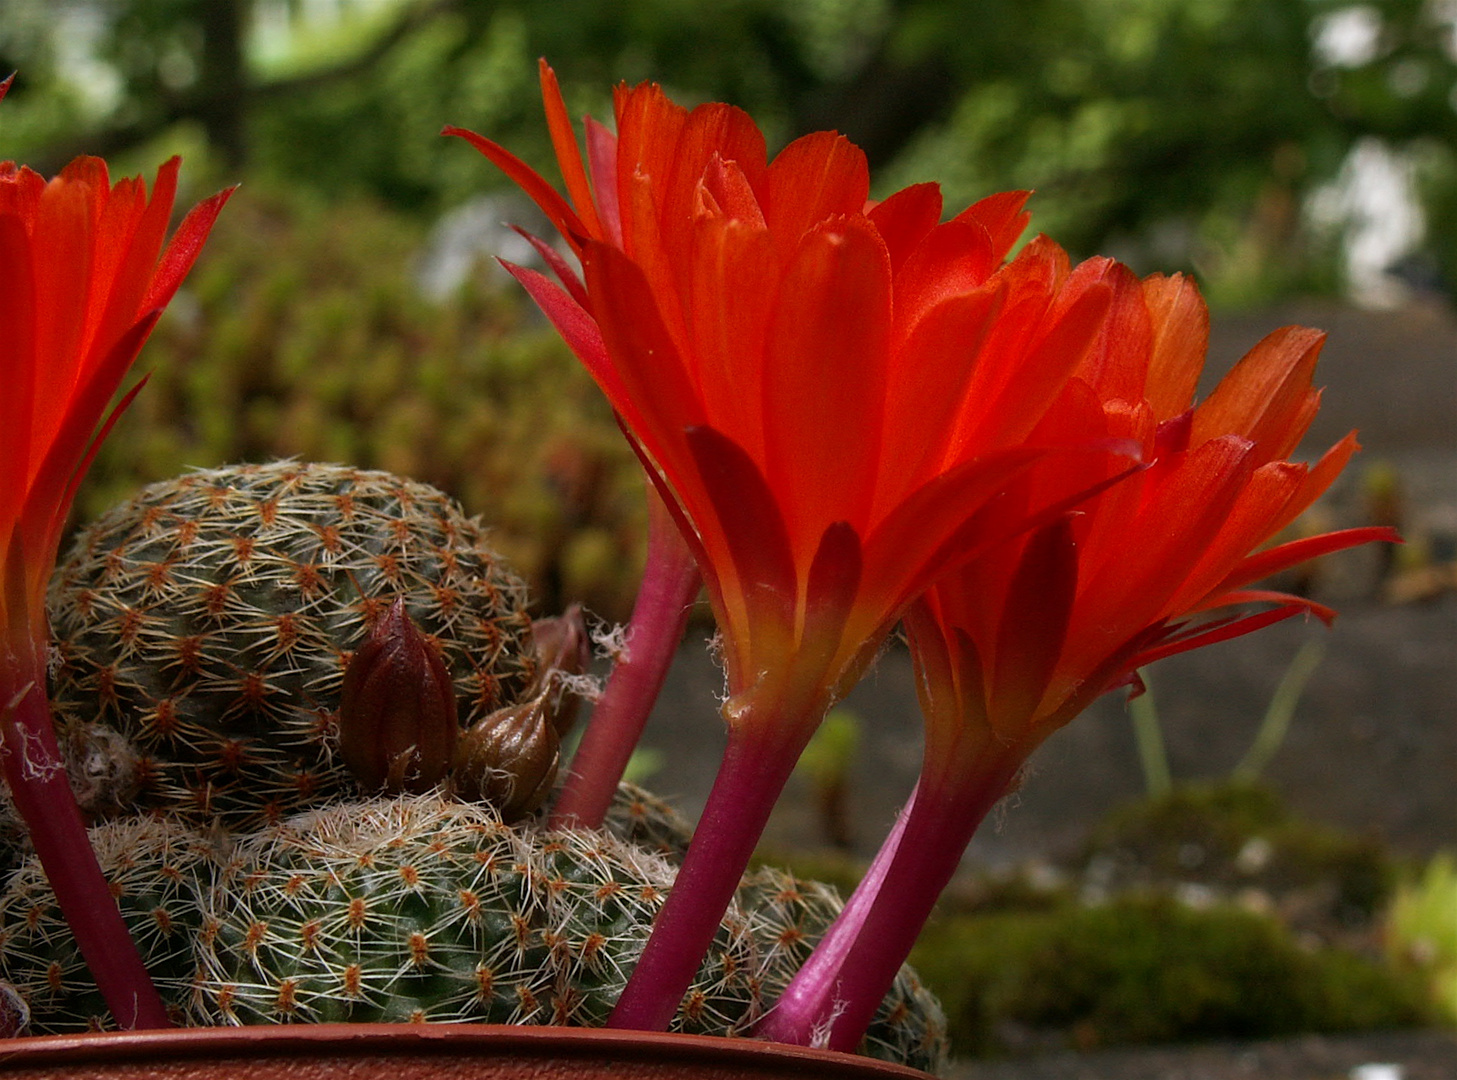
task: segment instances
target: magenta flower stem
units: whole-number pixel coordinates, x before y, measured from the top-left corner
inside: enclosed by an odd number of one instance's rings
[[[881,888],[897,850],[916,797],[914,790],[875,857],[838,916],[775,1003],[754,1029],[755,1036],[765,1040],[801,1045],[813,1045],[817,1031],[823,1031],[837,995],[840,971]]]
[[[656,493],[649,489],[649,532],[644,574],[626,632],[623,654],[617,659],[571,763],[569,775],[550,816],[550,828],[600,827],[658,696],[685,631],[692,604],[701,586],[701,576],[692,554]]]
[[[922,778],[884,877],[835,978],[831,1005],[811,1026],[831,1024],[827,1048],[851,1052],[857,1047],[940,896],[953,877],[970,839],[988,812],[1010,788],[1024,755],[1013,752],[994,755],[994,759],[976,762],[971,776]]]
[[[45,873],[85,961],[119,1027],[126,1029],[170,1028],[171,1022],[124,922],[91,847],[86,827],[72,792],[54,734],[44,691],[44,665],[34,656],[27,664],[11,653],[0,653],[0,725],[3,729],[4,770],[17,809],[25,823]]]
[[[726,753],[678,876],[640,958],[608,1022],[609,1027],[657,1031],[666,1030],[712,942],[775,803],[814,725],[789,724],[781,727],[731,728]]]

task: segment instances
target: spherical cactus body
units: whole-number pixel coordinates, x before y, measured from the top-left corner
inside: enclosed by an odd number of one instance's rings
[[[337,714],[347,662],[397,600],[448,669],[462,729],[521,698],[537,676],[524,586],[486,545],[482,527],[436,489],[384,473],[287,461],[207,470],[150,486],[82,531],[54,579],[50,602],[58,664],[52,678],[52,701],[74,768],[102,777],[84,800],[97,817],[140,805],[199,821],[249,827],[356,792],[337,751]]]
[[[601,1024],[610,1010],[674,875],[667,862],[599,832],[539,834],[504,824],[494,809],[427,796],[348,804],[308,814],[248,838],[239,846],[226,890],[233,898],[205,952],[199,999],[208,1022],[253,1024],[301,1021],[467,1021],[505,1023]]]
[[[190,827],[162,819],[135,817],[91,829],[92,843],[115,898],[148,969],[175,1022],[185,1023],[198,969],[198,946],[218,899],[211,891],[218,876],[219,850],[214,839]],[[38,1034],[109,1026],[111,1017],[84,961],[38,860],[32,856],[10,875],[0,898],[0,977],[15,987],[29,1007],[31,1031]]]
[[[624,783],[601,830],[546,830],[536,812],[551,791],[588,648],[580,611],[532,625],[523,585],[485,545],[483,529],[437,490],[395,476],[331,465],[278,462],[203,471],[152,486],[83,530],[54,578],[50,600],[55,651],[50,693],[74,788],[93,819],[92,842],[124,918],[175,1021],[198,1026],[321,1022],[453,1022],[596,1025],[607,1022],[675,878],[692,831],[666,802]],[[672,1030],[722,1036],[749,1036],[841,909],[830,888],[764,869],[745,880],[672,1023]],[[24,858],[0,891],[0,984],[13,987],[35,1034],[109,1026],[110,1020],[37,860]],[[862,1050],[932,1071],[945,1060],[945,1024],[937,1004],[906,969],[883,1004]]]
[[[134,818],[93,828],[97,852],[164,998],[179,1021],[202,1026],[310,1022],[461,1022],[602,1025],[612,1010],[676,876],[674,861],[604,830],[542,831],[532,823],[507,825],[494,809],[431,793],[339,803],[230,839],[173,822]],[[826,887],[764,869],[745,881],[672,1025],[673,1030],[723,1036],[747,1035],[841,908],[838,897]],[[0,976],[23,994],[38,1033],[104,1026],[108,1019],[35,860],[17,872],[0,898]],[[945,1057],[944,1021],[934,1000],[904,971],[881,1009],[863,1050],[931,1070]]]

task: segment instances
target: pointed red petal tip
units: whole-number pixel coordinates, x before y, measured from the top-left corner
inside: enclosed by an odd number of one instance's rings
[[[558,192],[532,168],[498,144],[472,131],[453,125],[446,125],[442,130],[442,135],[460,137],[472,145],[515,183],[533,200],[563,236],[570,242],[576,243],[576,239],[589,234],[578,214]]]
[[[165,308],[190,270],[206,241],[223,207],[237,189],[238,185],[234,185],[202,201],[190,210],[176,230],[161,255],[152,281],[142,302],[141,311],[145,313]]]
[[[15,76],[13,72],[3,80],[0,80],[0,100],[3,100],[11,86]]]
[[[546,242],[516,225],[512,224],[507,226],[528,242],[553,272],[571,296],[583,310],[589,310],[590,304],[586,289],[580,278],[562,256]],[[511,273],[516,272],[503,260],[499,260]]]

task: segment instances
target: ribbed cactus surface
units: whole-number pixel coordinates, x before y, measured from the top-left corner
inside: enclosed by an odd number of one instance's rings
[[[438,490],[391,475],[341,466],[284,461],[202,471],[150,486],[82,531],[54,578],[50,601],[57,658],[51,689],[54,709],[89,811],[101,816],[139,805],[198,821],[249,827],[355,792],[336,750],[339,695],[348,659],[397,597],[403,597],[409,617],[443,657],[456,692],[462,728],[522,696],[536,675],[524,586],[488,547],[481,526]]]
[[[92,844],[121,911],[155,984],[177,1021],[182,1022],[196,979],[199,942],[217,899],[211,893],[223,851],[202,832],[164,819],[132,818],[91,829]],[[18,991],[29,1007],[33,1034],[110,1027],[111,1016],[87,968],[38,860],[32,855],[10,874],[0,902],[0,976]]]
[[[240,846],[225,891],[232,898],[206,951],[199,995],[203,1017],[210,1022],[253,1024],[300,1021],[466,1021],[510,1023],[601,1024],[621,989],[674,873],[664,860],[603,834],[585,831],[543,835],[505,825],[492,809],[425,796],[347,805],[309,814],[251,837]]]
[[[168,1006],[182,1023],[205,1025],[341,1021],[418,1021],[601,1025],[621,992],[677,872],[671,860],[605,831],[542,832],[530,825],[505,825],[493,809],[427,794],[341,803],[226,841],[174,822],[140,819],[107,823],[93,830],[97,852]],[[674,1022],[674,1030],[720,1035],[746,1035],[840,909],[832,889],[762,870],[745,882]],[[76,952],[39,866],[32,860],[15,874],[0,899],[0,975],[27,999],[37,1033],[104,1025],[107,1014]],[[932,1070],[945,1056],[944,1021],[934,999],[904,971],[866,1039],[865,1052]]]
[[[836,890],[822,883],[798,877],[773,867],[763,867],[744,878],[735,899],[749,924],[749,934],[760,950],[761,992],[766,1003],[777,1000],[844,906]],[[911,1064],[933,1073],[943,1064],[947,1051],[946,1021],[939,1003],[908,965],[902,967],[867,1032],[860,1051],[876,1058]]]
[[[614,835],[668,858],[677,865],[686,854],[693,831],[692,827],[671,804],[636,784],[625,781],[620,783],[604,819],[603,828]]]
[[[599,1025],[609,1017],[671,888],[691,831],[664,801],[624,784],[602,830],[543,831],[539,817],[508,824],[550,789],[557,724],[569,716],[557,675],[581,670],[581,620],[543,620],[534,634],[523,586],[486,545],[482,528],[437,490],[390,475],[330,465],[279,462],[202,471],[149,487],[81,532],[52,584],[51,605],[56,654],[51,693],[74,784],[94,817],[93,847],[160,992],[179,1024],[222,1025],[341,1021],[462,1022]],[[832,889],[765,869],[746,879],[673,1023],[674,1030],[717,1035],[748,1035],[841,909]],[[0,894],[0,978],[23,996],[37,1034],[105,1026],[110,1018],[34,858],[13,871]],[[933,1070],[945,1059],[944,1020],[934,999],[903,971],[862,1047],[867,1053]],[[393,780],[414,730],[400,710],[460,725],[442,786],[419,795],[369,796],[355,779],[373,771]],[[429,709],[406,710],[414,692],[391,668],[431,670]],[[546,756],[527,735],[553,724]],[[483,801],[525,784],[527,800]],[[516,778],[502,752],[532,766]],[[341,698],[349,739],[339,741]]]

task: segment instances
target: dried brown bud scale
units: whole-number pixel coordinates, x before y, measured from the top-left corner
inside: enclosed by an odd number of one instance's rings
[[[591,643],[580,604],[571,604],[562,615],[534,620],[532,625],[534,646],[537,659],[537,678],[527,696],[534,697],[545,689],[551,691],[547,714],[558,737],[566,736],[574,724],[580,704],[580,697],[567,686],[563,676],[580,676],[586,672],[591,661]]]

